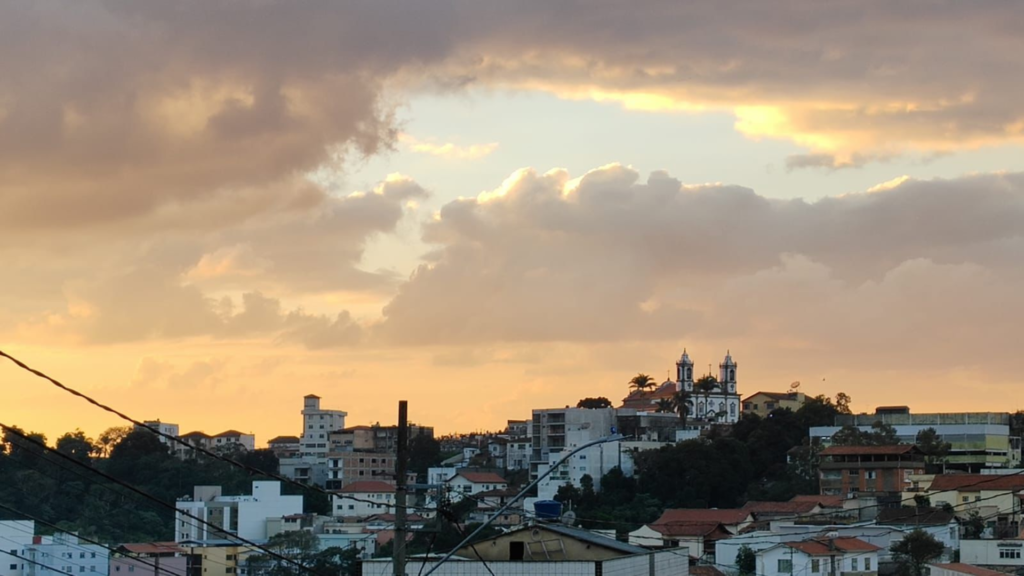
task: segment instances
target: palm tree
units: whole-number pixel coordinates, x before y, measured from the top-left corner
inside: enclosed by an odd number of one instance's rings
[[[692,393],[685,390],[680,390],[675,393],[671,401],[675,411],[679,416],[681,421],[681,425],[685,428],[688,416],[690,415],[692,408]]]
[[[651,388],[653,388],[658,385],[655,380],[649,375],[643,373],[639,373],[629,381],[630,388],[640,392],[644,392]]]
[[[675,411],[675,404],[672,399],[666,398],[661,398],[656,404],[656,412],[663,413],[671,413]]]
[[[705,402],[704,403],[705,407],[704,414],[705,419],[710,419],[711,410],[710,401],[710,395],[715,389],[719,388],[719,384],[716,378],[709,374],[703,376],[698,380],[694,384],[696,390],[700,392],[704,395]]]

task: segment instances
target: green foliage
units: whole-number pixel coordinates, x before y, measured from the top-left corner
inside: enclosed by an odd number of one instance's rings
[[[268,541],[266,547],[292,562],[288,562],[267,554],[254,554],[246,558],[246,567],[251,576],[298,576],[305,573],[297,564],[318,574],[327,574],[347,576],[357,574],[357,563],[360,550],[355,548],[343,549],[335,546],[319,552],[319,541],[316,535],[307,531],[290,531],[277,534]]]
[[[872,446],[895,445],[900,443],[895,430],[891,425],[876,420],[872,425],[872,431],[862,431],[856,427],[847,425],[843,427],[832,436],[832,444],[839,446]]]
[[[756,571],[756,553],[748,546],[744,545],[739,548],[735,561],[738,571],[741,576],[752,576]]]
[[[644,392],[657,386],[656,381],[649,375],[643,373],[639,373],[629,381],[629,387],[638,392]]]
[[[841,392],[836,395],[835,402],[835,407],[840,414],[853,414],[849,404],[852,402],[852,398],[844,392]]]
[[[419,481],[426,481],[426,477],[428,469],[433,466],[438,466],[444,459],[442,455],[440,442],[431,436],[422,432],[410,438],[409,448],[408,471],[416,473]]]
[[[803,428],[808,428],[818,426],[830,426],[834,425],[836,415],[840,413],[839,409],[834,405],[831,399],[823,395],[819,395],[814,397],[806,399],[804,404],[795,412]]]
[[[901,576],[923,576],[925,566],[929,562],[941,556],[944,550],[944,545],[930,534],[922,530],[918,529],[906,535],[901,541],[893,544],[890,548],[894,560],[897,565],[897,573]]]
[[[971,511],[966,520],[963,521],[964,537],[968,539],[976,539],[981,538],[986,526],[985,520],[976,509],[975,511]]]
[[[581,399],[577,404],[576,407],[586,409],[600,409],[612,407],[612,402],[606,397],[589,397]]]
[[[930,499],[927,495],[919,494],[914,496],[915,507],[920,508],[926,508],[931,507],[931,503]]]
[[[634,457],[639,475],[638,489],[643,493],[651,495],[667,507],[679,508],[690,507],[712,507],[727,508],[739,505],[748,485],[755,478],[755,470],[751,451],[746,444],[734,438],[719,438],[714,440],[698,439],[637,453]]]
[[[929,470],[936,473],[945,462],[948,455],[951,449],[951,443],[943,441],[934,428],[928,428],[918,432],[915,442],[918,447],[925,455],[927,464],[935,470]]]

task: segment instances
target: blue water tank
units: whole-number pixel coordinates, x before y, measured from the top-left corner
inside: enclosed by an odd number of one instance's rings
[[[538,519],[545,520],[557,520],[561,517],[562,505],[560,502],[553,500],[539,500],[534,503],[535,514]]]

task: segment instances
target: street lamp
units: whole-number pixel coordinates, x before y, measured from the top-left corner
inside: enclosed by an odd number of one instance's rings
[[[456,546],[426,572],[425,576],[429,576],[454,555],[456,551],[465,546],[496,518],[509,508],[542,480],[575,454],[585,449],[596,445],[623,440],[624,435],[616,433],[584,444],[571,451],[560,459],[525,487],[514,497],[500,508],[488,519]]]

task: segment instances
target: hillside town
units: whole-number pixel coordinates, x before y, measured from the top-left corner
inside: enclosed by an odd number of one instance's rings
[[[907,406],[881,406],[868,413],[852,413],[849,396],[811,396],[796,383],[781,391],[740,392],[737,362],[726,353],[716,374],[697,375],[685,350],[675,363],[675,377],[659,384],[644,373],[632,378],[618,408],[607,398],[583,398],[573,407],[534,409],[528,418],[510,419],[502,432],[436,436],[431,425],[351,425],[347,411],[331,408],[315,393],[302,397],[293,434],[268,439],[263,449],[252,434],[231,430],[214,434],[185,432],[166,420],[148,420],[130,428],[110,429],[95,442],[80,432],[64,435],[51,449],[40,436],[5,426],[0,461],[0,537],[6,557],[0,576],[71,574],[207,576],[291,574],[299,567],[319,566],[324,574],[391,574],[396,534],[405,534],[409,572],[438,569],[437,574],[687,574],[757,576],[910,574],[916,576],[1024,574],[1021,514],[1024,492],[1019,413],[917,413]],[[181,482],[159,489],[175,496],[169,512],[149,513],[135,529],[117,523],[101,528],[91,517],[119,518],[142,504],[123,491],[96,503],[98,510],[42,495],[52,478],[58,491],[77,490],[92,498],[92,484],[154,486],[156,469],[175,470]],[[481,534],[466,545],[463,536],[479,528]],[[115,540],[130,533],[147,537],[136,541]],[[39,476],[38,488],[25,487],[24,480]],[[453,560],[441,566],[443,554],[451,552]],[[246,469],[229,476],[232,464]]]

